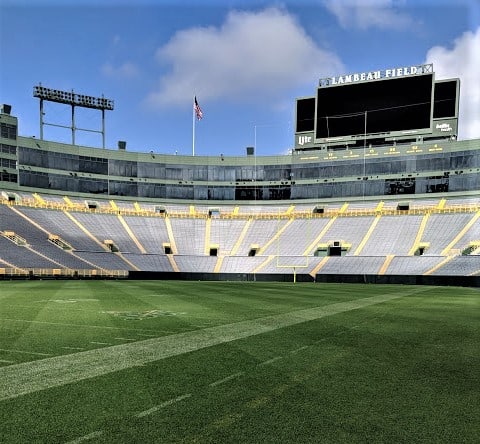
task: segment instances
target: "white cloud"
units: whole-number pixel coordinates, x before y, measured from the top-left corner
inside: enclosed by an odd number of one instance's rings
[[[101,68],[103,74],[108,77],[124,79],[131,79],[137,77],[139,74],[139,70],[136,65],[130,62],[126,62],[120,65],[115,66],[111,63],[106,62]]]
[[[440,46],[433,47],[427,52],[426,59],[426,63],[433,63],[436,79],[456,78],[460,77],[460,101],[459,132],[461,138],[480,138],[480,27],[474,32],[466,32],[456,39],[452,48],[447,48]]]
[[[194,92],[203,101],[210,99],[259,100],[271,100],[280,96],[289,89],[310,83],[315,84],[320,76],[335,74],[343,70],[343,65],[336,55],[319,47],[306,33],[293,16],[282,10],[272,8],[257,12],[230,12],[221,27],[198,27],[177,32],[156,54],[157,61],[164,66],[168,66],[169,71],[160,78],[158,89],[150,94],[147,101],[154,106],[178,105],[188,103]]]
[[[370,28],[391,29],[398,30],[403,29],[412,24],[412,19],[406,14],[398,10],[395,6],[394,0],[324,0],[325,6],[337,19],[343,28],[357,28],[364,30]]]

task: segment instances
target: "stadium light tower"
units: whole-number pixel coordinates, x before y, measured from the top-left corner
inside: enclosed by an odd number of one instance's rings
[[[40,84],[34,87],[33,96],[40,99],[40,139],[43,140],[43,127],[46,125],[71,129],[72,135],[72,145],[75,145],[75,132],[78,130],[98,133],[102,133],[102,148],[105,148],[105,110],[114,110],[113,100],[102,97],[96,97],[73,93],[73,90],[70,92],[46,88]],[[44,100],[72,106],[71,107],[71,125],[69,126],[44,122],[44,113],[43,104]],[[75,106],[100,110],[102,115],[102,128],[100,131],[91,129],[77,128],[75,124]]]

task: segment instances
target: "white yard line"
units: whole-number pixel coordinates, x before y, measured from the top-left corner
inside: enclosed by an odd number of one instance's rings
[[[291,354],[294,354],[299,352],[300,351],[307,349],[310,346],[304,346],[300,347],[296,349],[290,351]]]
[[[272,358],[263,362],[259,363],[258,366],[263,366],[271,364],[279,360],[284,359],[280,356],[279,356]]]
[[[103,433],[102,429],[83,436],[77,438],[73,440],[66,443],[67,444],[79,444],[85,441],[87,441],[98,437],[102,435]]]
[[[104,342],[90,341],[91,344],[104,345],[113,345],[110,343]]]
[[[8,360],[0,359],[0,363],[13,363],[16,361]]]
[[[39,356],[53,356],[53,355],[49,353],[33,352],[22,350],[10,349],[6,349],[0,348],[0,352],[1,351],[16,353],[27,354]]]
[[[135,415],[137,418],[141,418],[149,415],[154,413],[159,410],[173,404],[181,401],[192,396],[191,394],[186,394],[166,401],[162,403],[147,410],[141,412]]]
[[[214,387],[220,385],[229,381],[237,378],[243,375],[245,373],[241,372],[239,372],[234,374],[233,374],[224,378],[213,382],[209,384],[210,387]]]
[[[410,290],[380,295],[339,303],[250,320],[155,338],[59,356],[7,366],[0,368],[0,401],[43,390],[99,376],[205,348],[273,331],[282,328],[385,302],[428,290],[421,287],[416,287]]]
[[[85,350],[85,348],[79,347],[75,347],[66,346],[62,347],[63,349],[72,350],[76,350],[78,351]]]
[[[82,324],[61,323],[44,321],[32,320],[17,319],[7,318],[0,318],[0,323],[5,321],[10,322],[18,322],[38,324],[43,324],[57,326],[75,327],[88,328],[105,329],[128,330],[134,331],[136,332],[141,331],[154,333],[157,331],[149,330],[123,327],[105,326]]]

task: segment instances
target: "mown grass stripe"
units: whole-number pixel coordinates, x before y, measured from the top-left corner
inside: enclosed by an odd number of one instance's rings
[[[141,412],[136,415],[137,418],[141,418],[147,416],[156,412],[161,409],[173,404],[181,401],[192,396],[191,394],[186,394],[166,401],[162,403],[147,410]]]
[[[428,291],[428,288],[416,287],[412,289],[379,295],[338,303],[269,316],[257,319],[228,324],[166,336],[101,348],[12,365],[0,368],[0,379],[4,383],[0,387],[0,400],[13,398],[26,394],[68,384],[145,364],[151,362],[248,337],[341,313],[366,307],[400,298],[409,295]]]

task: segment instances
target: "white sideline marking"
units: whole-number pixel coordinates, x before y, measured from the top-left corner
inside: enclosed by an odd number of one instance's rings
[[[290,351],[290,353],[294,354],[295,353],[300,352],[298,351],[304,350],[308,348],[308,346],[304,346],[300,347],[296,349]]]
[[[239,372],[234,374],[233,374],[224,378],[213,382],[209,384],[210,387],[214,387],[222,384],[231,380],[239,377],[243,375],[244,374],[243,372]]]
[[[143,334],[139,333],[138,336],[151,337],[157,337],[157,335],[153,334]]]
[[[63,349],[72,350],[85,350],[84,348],[80,347],[75,347],[66,346],[62,347]]]
[[[16,362],[11,360],[6,360],[0,359],[0,362],[3,363],[11,363]]]
[[[101,436],[103,433],[102,429],[83,436],[77,438],[73,440],[66,443],[67,444],[78,444],[85,441]]]
[[[138,339],[133,338],[129,338],[115,337],[114,339],[118,340],[131,341],[135,341]]]
[[[111,345],[111,343],[101,342],[94,341],[90,341],[91,344],[106,345]]]
[[[48,353],[32,352],[19,350],[13,349],[6,349],[0,348],[0,351],[3,351],[17,353],[28,354],[42,356],[52,356],[52,354]]]
[[[259,363],[258,366],[263,366],[268,365],[279,360],[280,360],[284,358],[280,356],[276,356],[278,357],[275,357],[266,361]]]
[[[409,290],[404,290],[394,293],[388,293],[330,305],[311,308],[245,321],[221,325],[203,329],[105,347],[6,366],[0,367],[0,400],[15,398],[19,396],[92,378],[190,352],[260,334],[349,311],[359,309],[414,294],[429,291],[429,288],[415,287]]]
[[[170,405],[183,400],[192,396],[191,394],[187,394],[171,399],[164,402],[147,410],[141,412],[136,415],[137,418],[141,418],[156,412],[157,411]]]

